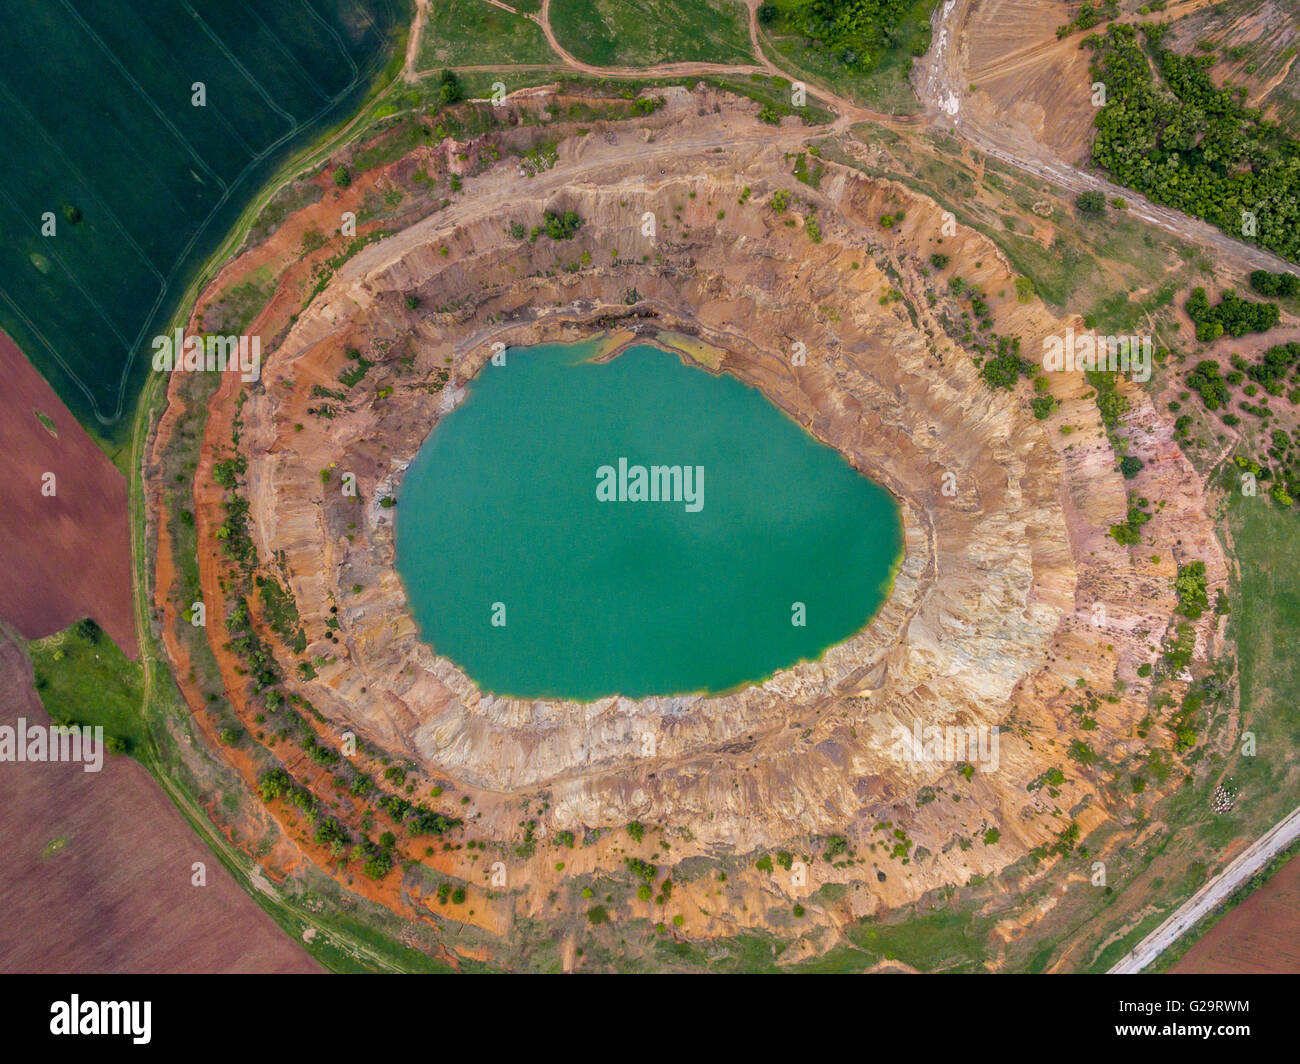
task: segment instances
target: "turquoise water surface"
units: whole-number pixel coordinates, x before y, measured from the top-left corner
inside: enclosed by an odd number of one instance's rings
[[[589,700],[616,693],[634,697],[728,690],[820,654],[865,627],[884,600],[902,552],[902,525],[894,498],[805,431],[758,392],[727,375],[715,377],[654,346],[635,346],[605,364],[588,361],[597,349],[594,343],[510,349],[504,366],[487,365],[470,385],[466,399],[436,427],[403,477],[396,512],[396,562],[424,641],[463,668],[482,690],[503,696]]]

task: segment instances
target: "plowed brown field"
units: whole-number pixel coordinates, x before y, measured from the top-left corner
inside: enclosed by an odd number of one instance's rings
[[[1229,913],[1195,944],[1171,969],[1176,973],[1254,973],[1265,974],[1300,973],[1300,858],[1293,858],[1270,878],[1268,882]]]
[[[85,772],[80,764],[0,763],[0,836],[4,841],[0,879],[0,972],[168,972],[316,972],[320,966],[245,894],[191,829],[141,765],[125,757],[107,756],[101,773]],[[6,692],[0,724],[12,726],[18,717],[42,726],[50,723],[33,689],[31,667],[13,634],[0,627],[0,683]],[[193,862],[205,863],[206,886],[191,886]]]
[[[4,544],[5,575],[0,582],[0,616],[28,639],[43,638],[86,616],[92,616],[122,650],[134,660],[138,654],[132,609],[126,484],[123,477],[8,336],[0,332],[0,482],[4,487],[0,518],[0,543]],[[54,473],[54,495],[42,494],[45,473]],[[36,416],[38,411],[54,423],[56,435]]]

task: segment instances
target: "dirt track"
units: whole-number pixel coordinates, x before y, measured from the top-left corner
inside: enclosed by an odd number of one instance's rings
[[[86,616],[92,616],[132,660],[138,656],[131,597],[126,481],[9,337],[0,335],[0,458],[0,479],[6,487],[4,507],[0,507],[0,541],[5,544],[6,578],[0,582],[0,619],[10,622],[27,640],[47,636]],[[43,474],[54,473],[54,496],[42,494]],[[36,410],[54,420],[57,438],[37,419]]]
[[[975,149],[1024,171],[1042,177],[1072,192],[1101,190],[1109,197],[1123,197],[1128,203],[1127,213],[1198,245],[1213,248],[1221,263],[1247,271],[1261,268],[1277,271],[1295,271],[1295,265],[1261,248],[1233,238],[1214,227],[1169,208],[1156,205],[1139,194],[1072,165],[1045,144],[1025,139],[1004,123],[977,115],[965,99],[972,76],[966,68],[965,44],[966,28],[977,0],[948,0],[935,11],[933,47],[913,68],[913,82],[935,126],[950,131]],[[1163,20],[1202,6],[1202,0],[1189,0],[1188,4],[1170,6]],[[1053,46],[1047,45],[1043,54],[1050,54]]]
[[[893,128],[931,125],[949,131],[977,150],[1073,192],[1101,190],[1109,197],[1124,197],[1129,214],[1199,245],[1213,247],[1221,260],[1244,271],[1261,268],[1277,271],[1293,270],[1295,265],[1261,248],[1233,238],[1209,224],[1151,202],[1135,192],[1073,165],[1040,139],[1028,139],[1003,122],[977,115],[965,102],[971,82],[1011,73],[1010,67],[969,69],[965,37],[977,0],[948,0],[935,10],[932,48],[913,67],[913,85],[925,109],[921,115],[899,116],[863,108],[817,84],[810,86],[838,117],[830,128],[838,133],[859,122],[872,122]],[[550,0],[543,0],[539,14],[523,16],[539,24],[549,45],[565,67],[589,75],[614,78],[641,78],[754,73],[790,78],[760,48],[757,15],[758,0],[746,0],[750,36],[757,62],[753,66],[687,62],[645,67],[596,67],[579,60],[561,46],[550,25]],[[1012,59],[1026,66],[1077,47],[1077,33],[1059,42],[1054,38],[1025,46],[997,61],[1003,65]],[[1155,21],[1168,21],[1203,7],[1209,0],[1186,0],[1173,3]],[[418,49],[418,41],[408,53],[413,57]]]

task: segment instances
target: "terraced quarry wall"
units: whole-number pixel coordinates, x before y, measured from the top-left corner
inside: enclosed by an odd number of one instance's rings
[[[519,921],[587,907],[577,892],[626,863],[628,823],[655,836],[655,860],[682,884],[697,861],[730,860],[725,902],[693,882],[673,897],[687,935],[716,936],[745,925],[790,932],[772,903],[836,887],[837,902],[810,909],[816,928],[916,901],[930,891],[1033,865],[1099,830],[1110,847],[1124,846],[1138,830],[1110,782],[1121,764],[1144,755],[1150,685],[1187,683],[1152,671],[1176,604],[1171,579],[1181,563],[1204,560],[1210,589],[1223,585],[1225,570],[1198,480],[1140,389],[1120,381],[1143,473],[1133,488],[1158,501],[1139,548],[1122,548],[1108,533],[1131,505],[1089,387],[1078,374],[1049,374],[1054,413],[1035,419],[1025,389],[992,390],[979,375],[978,354],[955,339],[947,279],[959,273],[986,295],[997,334],[1023,337],[1032,358],[1040,338],[1083,324],[1018,297],[1014,276],[994,246],[973,231],[948,229],[936,205],[897,185],[819,163],[817,188],[793,180],[789,153],[804,136],[790,126],[716,151],[716,129],[752,129],[751,107],[671,89],[665,110],[638,127],[649,152],[631,163],[614,135],[562,140],[555,166],[527,179],[506,161],[474,178],[466,197],[353,257],[277,338],[258,383],[246,392],[228,375],[211,402],[194,499],[208,637],[232,705],[255,745],[245,776],[280,761],[331,815],[364,835],[391,822],[336,782],[400,765],[403,792],[461,824],[450,835],[475,844],[427,846],[393,818],[394,856],[409,864],[395,895],[295,832],[342,881],[416,915],[429,911],[416,866],[467,885],[458,915],[498,941]],[[713,698],[528,702],[483,697],[462,672],[418,641],[393,564],[391,509],[405,467],[436,421],[454,407],[497,343],[516,345],[605,335],[610,357],[626,342],[653,340],[694,364],[750,383],[902,501],[907,554],[891,597],[871,627],[826,655],[743,691]],[[291,591],[305,642],[289,650],[251,595],[255,631],[274,649],[291,702],[311,708],[312,742],[335,748],[352,731],[363,741],[344,767],[327,768],[292,744],[231,650],[226,610],[241,577],[216,540],[229,496],[208,479],[213,462],[242,458],[240,485],[260,569]],[[897,738],[920,724],[1000,727],[998,770],[907,758]],[[809,883],[752,863],[755,852],[817,850],[819,838],[842,839],[849,857],[818,863]],[[583,223],[571,241],[519,238],[548,211],[574,211]],[[1210,613],[1191,627],[1197,661],[1213,654],[1221,631]],[[1080,760],[1079,706],[1086,699],[1091,726],[1085,747],[1104,761]],[[322,469],[355,474],[355,499],[322,480]],[[632,918],[664,912],[646,899],[628,902]],[[941,243],[951,262],[936,274],[925,262]],[[359,357],[369,364],[359,381],[339,386]],[[294,831],[295,815],[273,800],[270,809]],[[793,342],[807,345],[806,365],[791,364]],[[646,212],[658,219],[653,241],[641,235]]]

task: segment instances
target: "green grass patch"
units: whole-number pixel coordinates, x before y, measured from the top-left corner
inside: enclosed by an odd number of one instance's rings
[[[922,971],[951,970],[981,970],[987,953],[986,939],[993,920],[980,918],[968,911],[955,910],[915,916],[900,923],[888,924],[866,919],[847,929],[847,937],[858,948],[876,959],[898,960]]]
[[[552,29],[561,46],[585,63],[603,66],[647,66],[672,62],[694,61],[728,63],[753,63],[744,6],[735,0],[554,0],[549,11]]]
[[[507,11],[481,0],[438,0],[430,9],[419,47],[415,69],[422,71],[438,70],[445,67],[555,63],[558,58],[547,43],[540,26],[522,15]]]
[[[153,747],[140,713],[143,691],[143,672],[140,664],[131,662],[115,644],[92,622],[80,621],[58,634],[28,644],[28,652],[33,664],[35,687],[45,709],[56,723],[84,726],[103,726],[105,739],[125,739],[131,754],[148,753]]]

